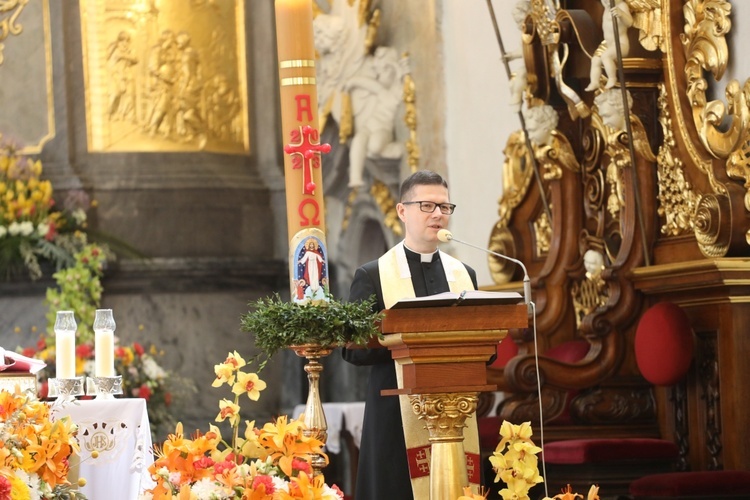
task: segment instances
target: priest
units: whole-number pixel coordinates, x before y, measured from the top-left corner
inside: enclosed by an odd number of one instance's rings
[[[405,239],[376,260],[368,263],[357,269],[351,286],[349,300],[363,300],[373,295],[377,297],[376,310],[388,309],[401,299],[432,295],[450,291],[457,292],[477,288],[476,274],[473,269],[454,258],[438,250],[438,232],[447,227],[456,206],[450,202],[447,182],[436,172],[422,170],[414,173],[402,182],[397,212],[405,227]],[[429,498],[429,477],[424,477],[424,464],[407,458],[407,448],[413,450],[426,445],[423,427],[411,410],[407,397],[381,396],[381,390],[398,388],[400,369],[394,362],[388,349],[377,344],[365,347],[349,346],[343,350],[343,358],[352,364],[371,367],[368,385],[355,495],[355,500],[405,500]]]

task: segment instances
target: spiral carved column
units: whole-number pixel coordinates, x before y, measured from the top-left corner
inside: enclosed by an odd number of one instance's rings
[[[466,421],[476,410],[479,392],[467,392],[465,393],[445,393],[419,394],[410,396],[412,408],[419,419],[424,421],[430,436],[431,449],[430,468],[430,500],[454,500],[463,494],[463,488],[469,484],[463,440],[463,431]]]

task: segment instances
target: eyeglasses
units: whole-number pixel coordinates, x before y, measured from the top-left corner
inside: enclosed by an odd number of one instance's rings
[[[428,213],[433,213],[436,207],[440,207],[440,212],[445,215],[449,215],[453,213],[456,207],[455,204],[446,203],[438,204],[433,202],[427,201],[411,201],[409,202],[402,202],[403,205],[418,204],[421,211]]]

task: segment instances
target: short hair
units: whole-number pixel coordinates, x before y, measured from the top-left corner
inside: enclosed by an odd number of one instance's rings
[[[422,185],[441,185],[447,189],[448,189],[448,185],[446,181],[442,176],[435,172],[427,170],[420,170],[413,173],[402,182],[400,190],[400,201],[403,202],[408,194],[417,186]]]

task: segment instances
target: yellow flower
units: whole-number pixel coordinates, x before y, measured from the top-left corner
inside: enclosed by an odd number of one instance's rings
[[[324,492],[325,481],[322,475],[311,478],[305,472],[300,472],[298,476],[291,479],[289,486],[289,494],[283,491],[279,491],[279,498],[283,500],[296,499],[313,500],[321,499]]]
[[[462,495],[456,500],[486,500],[489,493],[489,491],[485,492],[482,486],[482,491],[478,494],[474,494],[471,489],[471,487],[465,487]]]
[[[568,484],[567,487],[562,489],[560,494],[553,497],[553,499],[558,500],[571,500],[582,499],[582,496],[572,491],[572,487]]]
[[[237,373],[237,382],[232,386],[232,391],[235,395],[239,395],[246,393],[251,400],[258,401],[260,395],[260,391],[266,389],[266,383],[258,377],[257,373],[245,373],[241,371]]]
[[[238,445],[240,449],[240,453],[245,457],[255,459],[260,458],[264,458],[267,454],[264,447],[259,443],[257,434],[255,431],[255,421],[246,421],[246,429],[244,435],[244,439],[238,442]]]
[[[293,459],[308,460],[311,454],[320,454],[328,464],[328,457],[322,450],[323,442],[313,437],[304,435],[305,426],[302,415],[298,420],[288,421],[287,416],[280,416],[275,423],[268,423],[259,431],[258,442],[268,450],[269,455],[273,460],[278,461],[279,466],[286,475],[291,476]]]
[[[225,383],[229,385],[234,384],[235,378],[235,372],[247,364],[245,361],[235,350],[234,353],[230,353],[224,362],[214,366],[214,370],[217,377],[212,384],[212,387],[218,387]]]
[[[215,420],[215,421],[220,422],[224,421],[229,418],[230,425],[233,427],[238,426],[240,417],[239,413],[240,407],[236,404],[226,399],[222,399],[220,402],[220,411]]]
[[[600,498],[598,494],[599,488],[597,485],[592,485],[587,495],[587,500],[600,500]]]
[[[31,496],[31,493],[28,486],[17,476],[13,474],[8,478],[11,486],[11,500],[30,500]]]

